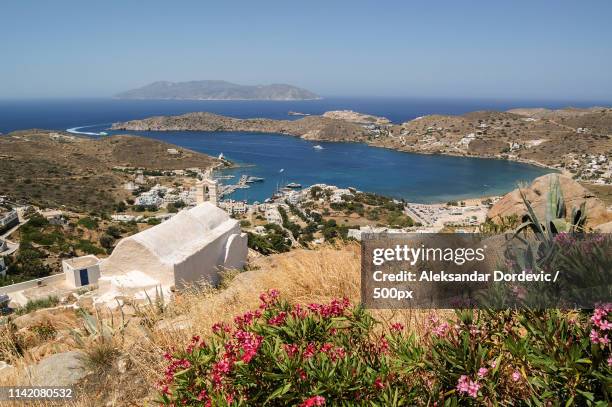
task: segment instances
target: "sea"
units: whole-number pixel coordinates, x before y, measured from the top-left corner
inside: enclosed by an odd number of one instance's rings
[[[505,110],[517,107],[537,107],[560,108],[569,106],[584,107],[600,104],[596,102],[579,102],[499,100],[381,98],[348,98],[332,97],[318,100],[300,101],[190,101],[166,100],[72,99],[0,100],[0,132],[5,134],[12,131],[36,128],[62,130],[93,137],[103,137],[118,133],[129,133],[153,138],[214,156],[221,154],[239,166],[223,173],[227,178],[220,182],[236,183],[242,174],[265,179],[246,189],[239,189],[228,198],[260,202],[268,198],[280,187],[289,183],[298,183],[304,187],[321,183],[343,187],[353,187],[363,191],[378,193],[411,202],[431,203],[503,194],[552,170],[535,166],[502,160],[414,154],[373,147],[360,143],[341,143],[308,141],[293,137],[274,134],[235,132],[161,132],[109,131],[111,123],[162,115],[174,115],[199,111],[205,111],[238,118],[300,119],[288,113],[320,114],[329,110],[351,110],[386,117],[396,124],[429,114],[461,114],[477,110]]]

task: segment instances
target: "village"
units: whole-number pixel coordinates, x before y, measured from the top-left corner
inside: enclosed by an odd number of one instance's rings
[[[451,231],[460,232],[477,231],[493,201],[472,200],[432,205],[409,203],[347,188],[318,184],[303,188],[289,185],[281,188],[265,202],[248,202],[224,198],[238,188],[249,188],[244,175],[237,184],[229,184],[230,177],[197,168],[154,172],[143,168],[115,167],[114,171],[123,173],[131,179],[122,186],[132,196],[116,207],[114,213],[92,216],[54,208],[41,208],[10,202],[7,197],[1,197],[0,227],[0,304],[5,312],[45,298],[65,298],[85,287],[96,287],[97,300],[110,302],[121,293],[130,292],[142,298],[143,293],[162,287],[168,292],[180,285],[185,276],[177,277],[175,269],[156,275],[152,265],[132,266],[150,255],[132,251],[122,254],[120,248],[126,246],[125,242],[146,235],[160,246],[159,251],[175,256],[167,248],[173,244],[202,245],[192,255],[208,245],[199,241],[208,233],[210,226],[205,226],[201,236],[194,236],[192,241],[179,241],[164,234],[179,228],[192,229],[183,220],[197,212],[201,218],[191,221],[207,223],[209,217],[218,218],[216,227],[229,228],[233,233],[223,233],[222,244],[237,246],[226,259],[213,261],[209,270],[229,263],[239,266],[247,261],[247,245],[253,254],[268,254],[288,251],[294,248],[315,246],[338,239],[361,240],[363,233],[391,233]],[[206,277],[191,267],[186,281],[197,281]],[[37,260],[26,264],[20,259],[25,253]],[[214,282],[216,277],[210,274],[207,281]],[[180,235],[187,239],[189,230]],[[214,259],[219,254],[206,254]],[[112,259],[123,256],[121,262]]]

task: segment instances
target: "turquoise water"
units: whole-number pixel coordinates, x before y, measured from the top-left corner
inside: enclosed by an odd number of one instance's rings
[[[344,187],[352,186],[364,191],[374,192],[414,202],[438,202],[485,195],[502,194],[515,188],[518,182],[527,181],[550,171],[545,169],[518,163],[496,160],[411,154],[373,147],[357,143],[316,143],[293,137],[269,134],[198,132],[128,132],[162,140],[214,156],[222,153],[229,159],[243,166],[229,172],[238,178],[243,174],[265,178],[263,183],[252,184],[251,188],[237,191],[231,198],[262,201],[272,195],[278,185],[295,182],[305,186],[322,183]],[[96,133],[106,130],[112,122],[143,118],[155,115],[170,115],[196,111],[207,111],[239,118],[260,117],[279,119],[298,119],[300,116],[287,116],[289,111],[319,114],[328,110],[347,109],[384,116],[397,123],[427,114],[459,114],[482,109],[505,110],[514,107],[544,106],[552,108],[566,106],[564,102],[526,101],[455,100],[379,98],[329,98],[324,100],[283,102],[263,101],[138,101],[105,99],[0,101],[0,132],[34,128],[64,130],[87,125],[82,131]],[[316,144],[323,146],[322,150],[313,149]],[[593,103],[572,103],[577,106]]]

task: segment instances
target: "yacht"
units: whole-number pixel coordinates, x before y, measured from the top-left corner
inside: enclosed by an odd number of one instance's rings
[[[315,145],[313,148],[317,150],[321,150],[325,148],[320,145]]]
[[[251,176],[247,178],[246,183],[264,182],[264,178],[252,176]]]
[[[297,188],[301,188],[302,186],[301,184],[293,182],[290,183],[285,186],[288,188],[296,189]]]

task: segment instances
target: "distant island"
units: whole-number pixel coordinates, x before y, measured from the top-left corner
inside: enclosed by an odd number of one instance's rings
[[[120,99],[164,99],[187,100],[285,100],[306,100],[321,99],[318,95],[305,89],[286,84],[255,85],[253,86],[236,84],[220,80],[202,80],[198,81],[177,82],[160,81],[149,84],[139,88],[126,91],[114,96]]]

